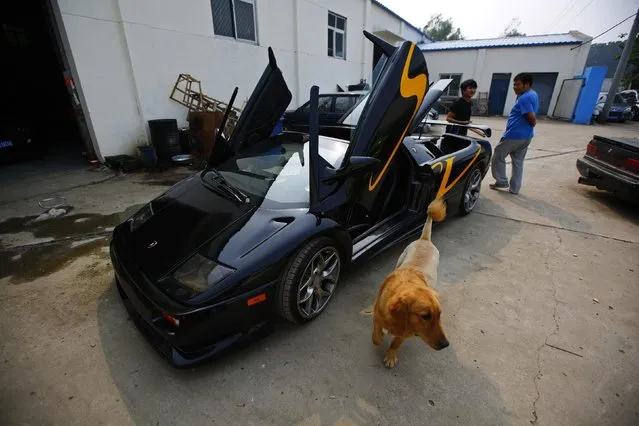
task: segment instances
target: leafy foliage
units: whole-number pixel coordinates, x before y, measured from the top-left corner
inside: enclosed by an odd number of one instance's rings
[[[513,18],[510,22],[505,28],[501,35],[503,37],[511,37],[526,36],[526,34],[518,30],[521,24],[521,20],[518,18]]]
[[[444,19],[441,13],[432,15],[426,26],[422,30],[431,38],[437,41],[460,40],[464,39],[459,28],[455,28],[451,18]]]

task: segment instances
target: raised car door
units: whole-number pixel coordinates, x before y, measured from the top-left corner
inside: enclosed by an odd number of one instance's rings
[[[234,154],[251,144],[268,138],[292,99],[292,94],[288,88],[281,71],[278,67],[272,50],[269,46],[268,50],[269,62],[246,104],[226,145]]]
[[[326,205],[336,204],[328,202],[332,196],[343,198],[344,194],[326,187],[326,177],[332,186],[337,181],[330,176],[346,176],[354,183],[350,187],[349,198],[366,210],[373,211],[379,199],[388,196],[383,185],[404,138],[408,134],[411,124],[423,102],[428,86],[428,73],[424,56],[414,43],[406,41],[396,48],[364,30],[364,35],[383,51],[387,58],[366,100],[341,166],[338,170],[331,170],[318,158],[314,158],[316,150],[311,149],[311,169],[316,168],[315,173],[311,172],[311,193],[314,187],[316,193],[312,196],[311,210],[323,211]],[[378,163],[378,167],[371,166]],[[313,128],[311,123],[311,136]]]
[[[409,134],[417,132],[423,123],[422,123],[433,106],[439,99],[445,90],[446,90],[453,80],[451,79],[441,79],[435,83],[431,84],[417,113],[413,119],[409,130]]]

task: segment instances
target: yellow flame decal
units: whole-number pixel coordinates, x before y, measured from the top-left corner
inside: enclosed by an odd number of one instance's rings
[[[400,93],[403,98],[410,98],[412,95],[417,97],[415,108],[413,113],[396,145],[384,166],[374,182],[372,175],[369,182],[369,191],[372,191],[379,183],[382,177],[388,168],[395,155],[409,128],[411,123],[421,104],[425,94],[426,88],[428,83],[426,74],[420,74],[410,79],[408,73],[411,60],[414,52],[415,44],[411,43],[410,49],[404,66],[400,83]]]
[[[454,155],[450,157],[445,160],[446,164],[444,175],[437,194],[435,198],[437,199],[441,198],[454,187],[454,186],[464,175],[476,161],[479,157],[480,152],[481,154],[481,149],[478,149],[476,154],[470,162],[465,168],[455,179],[449,186],[448,181],[450,178],[455,157]],[[443,164],[440,160],[431,167],[434,172],[438,166],[440,170],[444,168]]]

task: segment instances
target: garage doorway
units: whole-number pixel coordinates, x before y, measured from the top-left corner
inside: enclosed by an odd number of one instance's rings
[[[503,115],[504,108],[510,84],[511,73],[493,73],[488,100],[488,113],[491,115]]]
[[[87,165],[87,161],[97,159],[89,135],[80,103],[64,52],[50,0],[24,0],[20,2],[2,2],[0,6],[0,56],[3,60],[0,75],[3,86],[2,90],[1,117],[0,174],[8,166],[33,162],[52,162]]]
[[[532,77],[533,81],[533,85],[532,87],[538,95],[539,99],[539,107],[538,116],[544,116],[548,114],[551,101],[558,75],[558,73],[529,73]]]

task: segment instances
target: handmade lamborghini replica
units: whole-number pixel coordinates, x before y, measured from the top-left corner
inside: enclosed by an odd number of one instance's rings
[[[190,366],[270,330],[275,315],[300,324],[317,318],[328,306],[345,268],[353,262],[369,258],[421,231],[428,203],[437,196],[445,199],[452,210],[466,215],[475,207],[492,152],[487,140],[445,134],[431,139],[417,135],[427,113],[451,80],[430,85],[424,56],[411,41],[395,47],[366,32],[365,36],[385,52],[375,69],[377,77],[365,98],[353,110],[349,118],[357,117],[356,125],[342,124],[331,131],[343,134],[343,140],[319,133],[317,115],[318,87],[311,88],[310,134],[286,131],[272,136],[273,129],[292,98],[270,47],[268,64],[230,136],[219,133],[208,167],[175,185],[114,229],[110,250],[119,292],[136,324],[174,366]],[[485,127],[475,125],[475,130],[490,134]]]

